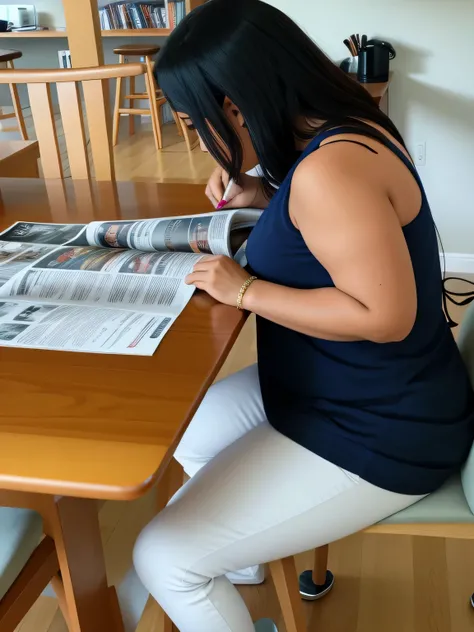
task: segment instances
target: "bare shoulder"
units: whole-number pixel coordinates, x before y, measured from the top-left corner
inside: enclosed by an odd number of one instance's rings
[[[372,189],[378,183],[383,186],[376,172],[376,160],[377,156],[366,148],[352,143],[337,143],[333,142],[322,146],[302,160],[295,171],[292,181],[291,193],[295,196],[302,192],[306,195],[310,194],[312,200],[315,201],[321,197],[350,195],[355,189],[366,188],[369,184]]]

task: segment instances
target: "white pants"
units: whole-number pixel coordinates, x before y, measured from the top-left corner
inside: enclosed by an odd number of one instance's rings
[[[181,632],[253,632],[254,628],[250,615],[237,590],[224,575],[228,572],[290,556],[331,542],[363,529],[418,501],[422,497],[397,494],[381,489],[323,459],[275,431],[265,419],[257,372],[257,368],[253,366],[218,383],[210,389],[178,447],[176,457],[192,478],[175,496],[167,507],[141,533],[134,549],[134,563],[141,581],[168,614]]]

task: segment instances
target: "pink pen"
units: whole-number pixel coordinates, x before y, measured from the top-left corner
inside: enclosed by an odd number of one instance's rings
[[[229,200],[228,201],[228,197],[232,188],[234,185],[234,180],[232,179],[231,178],[226,188],[222,199],[219,203],[216,208],[216,210],[220,210],[224,208],[227,204]]]

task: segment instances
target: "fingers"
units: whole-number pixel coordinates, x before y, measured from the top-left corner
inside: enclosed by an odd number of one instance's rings
[[[215,209],[218,205],[219,203],[219,199],[218,201],[213,194],[209,184],[208,184],[206,188],[205,193],[208,198],[211,202]]]
[[[242,193],[243,193],[243,188],[240,186],[234,183],[232,187],[228,193],[227,192],[226,199],[227,203],[231,203],[234,198],[235,198]]]
[[[206,194],[215,207],[216,207],[221,200],[224,194],[227,185],[229,181],[229,175],[220,167],[215,169],[210,178],[206,190]]]
[[[186,285],[194,285],[199,286],[196,284],[200,283],[204,283],[208,274],[208,271],[204,271],[200,270],[202,271],[196,271],[186,276],[185,281]]]
[[[218,167],[214,171],[209,180],[205,191],[206,195],[213,205],[215,207],[217,207],[224,197],[225,192],[230,180],[230,176],[222,168]],[[243,188],[235,183],[227,194],[226,199],[227,203],[229,203],[237,196],[243,192]]]
[[[185,280],[186,284],[191,285],[191,284],[196,285],[197,282],[201,282],[208,281],[210,277],[209,276],[215,269],[216,265],[225,257],[221,255],[211,256],[202,258],[199,262],[197,262],[193,268],[193,272],[186,276]]]

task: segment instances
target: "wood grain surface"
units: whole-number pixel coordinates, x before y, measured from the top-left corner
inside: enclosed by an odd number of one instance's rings
[[[244,324],[245,316],[236,310],[219,304],[205,295],[196,295],[185,310],[152,357],[132,357],[7,348],[0,348],[0,391],[3,397],[0,412],[0,488],[89,498],[132,499],[141,495],[152,486],[166,466],[177,442],[209,386],[216,376]],[[93,185],[86,181],[0,180],[0,230],[20,220],[43,222],[86,222],[96,219],[150,218],[211,210],[201,187],[190,185],[161,185],[145,183],[101,183]]]

